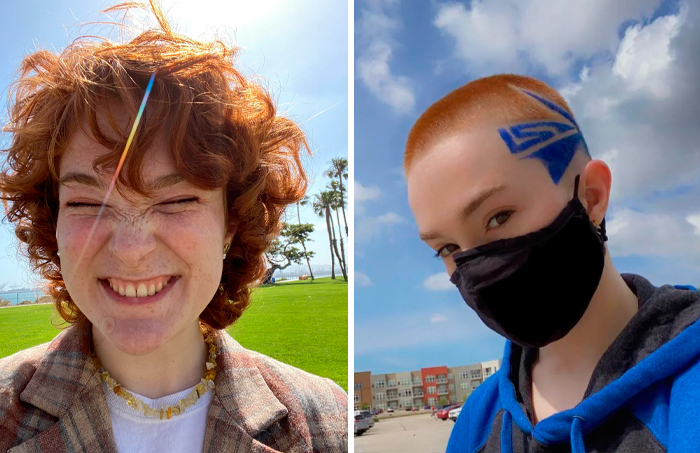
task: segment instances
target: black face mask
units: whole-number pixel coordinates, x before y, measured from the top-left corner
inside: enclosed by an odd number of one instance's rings
[[[539,348],[564,337],[580,320],[597,288],[603,271],[606,239],[604,219],[599,229],[593,225],[577,195],[579,180],[577,175],[573,198],[553,222],[541,230],[522,236],[492,242],[454,255],[457,268],[451,277],[466,302],[491,329],[522,346]]]

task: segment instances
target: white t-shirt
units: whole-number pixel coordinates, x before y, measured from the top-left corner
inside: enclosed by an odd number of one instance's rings
[[[106,383],[102,382],[110,414],[115,441],[119,453],[153,453],[202,452],[206,426],[207,412],[213,396],[213,389],[210,389],[180,415],[173,415],[170,420],[162,420],[148,417],[134,409],[112,391]],[[170,405],[176,405],[179,400],[183,399],[191,392],[192,388],[156,399],[152,399],[130,392],[152,408],[160,408],[163,404]]]

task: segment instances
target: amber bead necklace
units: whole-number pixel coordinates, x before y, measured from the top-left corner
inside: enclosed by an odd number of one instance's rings
[[[144,402],[119,385],[117,383],[102,366],[98,357],[93,352],[91,357],[94,365],[103,380],[115,394],[125,400],[127,405],[131,406],[148,417],[164,419],[169,419],[174,415],[182,414],[189,407],[195,404],[199,398],[205,394],[208,390],[215,388],[214,380],[216,376],[216,347],[211,336],[206,334],[205,328],[200,323],[200,328],[205,336],[205,341],[209,346],[209,357],[206,363],[207,370],[204,378],[192,390],[184,399],[178,401],[177,405],[171,406],[163,404],[161,408],[152,408]]]

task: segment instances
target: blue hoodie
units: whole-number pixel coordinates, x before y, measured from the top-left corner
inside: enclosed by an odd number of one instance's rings
[[[454,427],[446,453],[502,452],[556,453],[563,452],[700,452],[700,321],[700,292],[668,286],[657,288],[641,277],[634,275],[622,275],[639,300],[639,310],[601,358],[594,371],[582,401],[574,408],[552,415],[533,426],[530,371],[538,351],[507,342],[502,367],[499,372],[486,380],[467,400]]]

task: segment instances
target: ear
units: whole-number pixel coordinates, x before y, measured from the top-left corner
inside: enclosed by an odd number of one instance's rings
[[[606,163],[600,160],[592,160],[587,164],[582,173],[579,190],[579,196],[587,210],[588,215],[592,222],[599,224],[605,216],[608,208],[611,185],[611,172]]]

